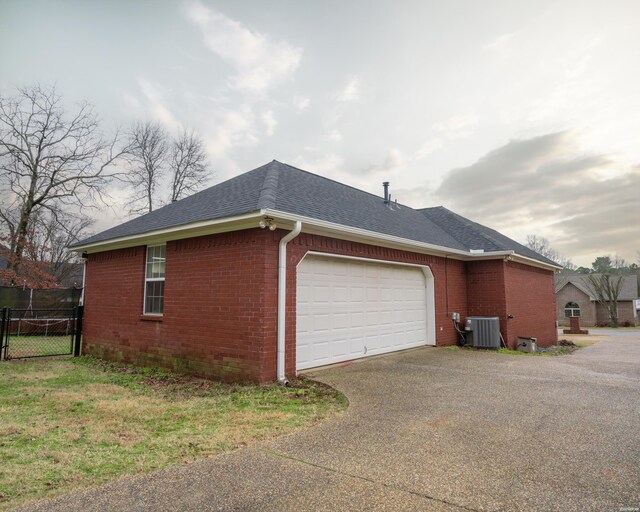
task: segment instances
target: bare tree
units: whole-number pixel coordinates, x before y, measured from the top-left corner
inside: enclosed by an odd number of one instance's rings
[[[73,115],[67,116],[60,96],[53,87],[49,88],[37,85],[18,89],[16,97],[0,96],[0,199],[0,218],[1,228],[11,247],[11,269],[18,276],[23,257],[27,237],[36,213],[44,209],[54,213],[67,206],[81,207],[93,204],[96,199],[102,199],[106,184],[113,175],[113,166],[126,150],[118,145],[118,134],[107,141],[99,131],[98,119],[88,104],[81,104]]]
[[[548,239],[537,235],[527,235],[525,246],[543,256],[561,265],[564,269],[574,271],[576,267],[571,260],[565,257],[550,246]]]
[[[167,134],[159,124],[148,122],[135,124],[130,135],[130,141],[131,168],[127,179],[133,187],[134,193],[129,214],[137,214],[153,211],[156,190],[166,171],[166,163],[168,152]]]
[[[590,274],[587,276],[589,289],[594,295],[598,303],[602,305],[605,309],[613,327],[618,327],[618,300],[622,288],[623,280],[623,275],[612,275],[609,273],[604,273],[600,274]]]
[[[553,259],[557,256],[557,252],[551,248],[548,239],[534,234],[533,235],[529,234],[531,235],[527,235],[525,244],[528,248],[549,259]]]
[[[612,267],[618,271],[628,271],[628,265],[625,259],[616,253],[611,261]]]
[[[193,131],[184,130],[178,138],[173,141],[171,152],[171,167],[172,179],[170,195],[170,201],[173,202],[178,200],[187,195],[197,192],[206,182],[208,178],[209,169],[202,141]]]
[[[90,236],[88,230],[94,221],[87,217],[80,215],[72,215],[61,211],[54,213],[47,211],[37,213],[34,218],[33,227],[29,233],[29,242],[26,248],[30,260],[44,263],[50,274],[55,277],[57,284],[62,285],[77,273],[77,266],[80,262],[79,256],[75,253],[69,251],[68,247],[83,238]]]

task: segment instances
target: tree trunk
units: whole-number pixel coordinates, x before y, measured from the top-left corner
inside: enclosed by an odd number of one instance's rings
[[[14,255],[9,267],[17,273],[21,265],[27,238],[31,216],[33,209],[33,197],[30,193],[30,196],[22,208],[16,234],[15,250]]]

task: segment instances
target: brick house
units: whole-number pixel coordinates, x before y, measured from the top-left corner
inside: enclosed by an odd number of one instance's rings
[[[501,234],[440,207],[417,210],[275,161],[80,242],[72,249],[86,254],[84,353],[117,360],[155,365],[227,380],[270,381],[308,368],[420,346],[456,344],[458,336],[450,315],[499,317],[503,337],[512,348],[519,336],[535,336],[542,347],[556,342],[554,273],[558,265]]]
[[[585,327],[608,324],[610,320],[605,307],[598,302],[590,285],[588,276],[581,274],[557,274],[556,279],[556,287],[557,317],[559,325],[569,325],[569,316],[580,316],[580,325]],[[634,275],[622,276],[623,280],[618,301],[618,321],[619,325],[629,324],[635,326],[640,325],[640,320],[637,309],[638,299],[638,277]]]

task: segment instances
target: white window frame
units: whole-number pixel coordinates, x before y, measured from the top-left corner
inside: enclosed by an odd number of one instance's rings
[[[574,301],[570,301],[565,304],[564,310],[565,318],[577,317],[580,318],[581,316],[581,308],[579,304]],[[574,304],[578,307],[572,306],[568,306],[571,304]],[[578,313],[577,315],[574,313]]]
[[[152,282],[165,282],[166,268],[166,244],[158,244],[147,246],[145,254],[145,272],[143,304],[143,315],[148,316],[155,316],[159,317],[163,316],[164,308],[164,288],[163,291],[163,301],[162,312],[159,313],[155,312],[147,312],[146,308],[147,302],[147,283]],[[165,247],[165,271],[162,277],[147,277],[149,250],[157,247]]]

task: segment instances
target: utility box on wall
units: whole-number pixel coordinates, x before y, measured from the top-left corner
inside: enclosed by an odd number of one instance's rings
[[[530,337],[518,337],[517,350],[529,353],[535,353],[537,350],[536,344],[538,339]]]
[[[467,331],[466,340],[475,348],[487,348],[496,349],[500,348],[500,325],[498,317],[467,317],[465,321],[465,331]]]

